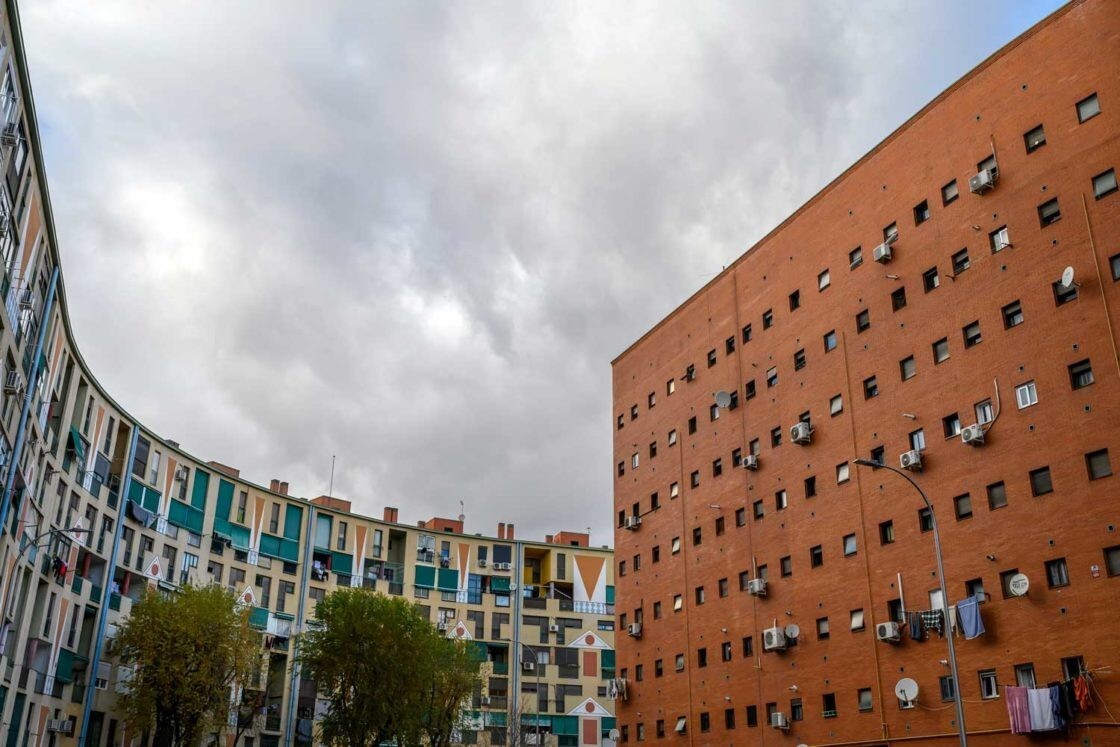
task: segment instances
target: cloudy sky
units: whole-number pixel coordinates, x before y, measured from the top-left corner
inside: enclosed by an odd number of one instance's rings
[[[497,520],[515,521],[521,537],[592,526],[594,543],[611,542],[612,428],[610,361],[646,330],[955,79],[1052,10],[1054,0],[879,2],[607,2],[144,2],[33,0],[21,9],[71,312],[84,357],[116,400],[149,426],[201,457],[226,462],[260,484],[279,476],[308,498],[326,492],[332,453],[338,458],[334,492],[369,514],[397,504],[403,520],[456,515],[465,500],[469,531],[493,532]]]

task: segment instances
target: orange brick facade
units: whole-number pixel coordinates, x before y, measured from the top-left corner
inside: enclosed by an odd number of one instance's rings
[[[945,639],[878,641],[875,627],[904,610],[928,610],[938,582],[931,534],[921,526],[919,495],[897,475],[850,464],[877,453],[897,468],[900,454],[921,445],[922,472],[909,473],[931,496],[942,535],[949,602],[955,604],[983,585],[985,636],[956,640],[969,741],[979,744],[1023,744],[1031,738],[1011,735],[1003,688],[1032,671],[1039,686],[1061,679],[1079,656],[1112,714],[1120,712],[1120,475],[1120,410],[1120,281],[1120,193],[1109,192],[1109,170],[1120,168],[1120,4],[1091,0],[1064,8],[1000,51],[934,101],[616,359],[613,368],[618,664],[628,691],[617,707],[622,740],[696,745],[953,743],[956,713],[940,689],[948,655]],[[1120,730],[1100,703],[1080,716],[1070,738],[1090,744],[1120,744]],[[793,623],[801,628],[796,644],[783,652],[763,652],[763,630]],[[999,174],[993,189],[973,195],[968,181],[993,154]],[[967,446],[955,429],[988,419],[983,401],[992,400],[985,445]],[[901,708],[893,687],[904,676],[920,685],[916,708]],[[1030,578],[1029,593],[1007,597],[1001,586],[1014,570]],[[872,258],[893,223],[898,228],[889,263]],[[812,424],[810,444],[792,443],[791,427],[806,415]],[[1000,697],[983,697],[980,671],[994,669]],[[762,571],[768,580],[765,598],[740,588]],[[788,731],[770,727],[767,710],[795,715]],[[735,466],[757,438],[758,470]],[[717,391],[735,393],[731,408],[712,408]],[[1074,268],[1076,286],[1054,288],[1066,267]],[[626,625],[641,622],[641,637],[626,636]]]

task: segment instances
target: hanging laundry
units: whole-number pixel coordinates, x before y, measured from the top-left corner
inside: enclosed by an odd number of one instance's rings
[[[1092,709],[1093,703],[1089,687],[1088,679],[1083,673],[1073,680],[1074,693],[1078,704],[1079,711],[1086,712]]]
[[[910,635],[913,640],[921,641],[923,638],[922,615],[918,612],[907,612],[907,617]]]
[[[927,631],[933,630],[937,632],[939,636],[943,637],[944,633],[943,628],[943,614],[941,610],[931,610],[921,612],[923,629]]]
[[[1064,713],[1059,685],[1056,681],[1047,685],[1047,689],[1049,693],[1050,704],[1053,721],[1056,728],[1064,731],[1068,731],[1069,720]]]
[[[959,616],[961,629],[966,640],[972,640],[985,633],[985,628],[981,617],[979,600],[977,596],[973,595],[964,600],[957,603],[956,608]]]
[[[1004,691],[1010,722],[1011,734],[1024,734],[1031,732],[1031,722],[1026,687],[1007,686]]]
[[[1078,705],[1074,690],[1073,680],[1065,680],[1058,683],[1061,713],[1063,719],[1068,722],[1072,721],[1078,711]]]
[[[1056,730],[1050,698],[1050,692],[1048,688],[1033,688],[1028,690],[1027,695],[1031,726],[1031,730],[1035,732]]]

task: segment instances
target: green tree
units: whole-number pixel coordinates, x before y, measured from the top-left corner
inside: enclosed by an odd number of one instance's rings
[[[233,688],[247,679],[258,660],[258,636],[248,626],[248,611],[237,608],[235,595],[218,586],[196,587],[187,586],[177,593],[167,594],[151,590],[135,605],[116,638],[115,647],[122,661],[133,668],[133,675],[119,702],[129,724],[152,732],[152,746],[196,745],[204,734],[222,728],[227,721]]]
[[[400,598],[380,595],[366,589],[340,589],[326,596],[315,608],[315,621],[301,637],[299,658],[303,671],[329,703],[328,713],[320,722],[320,739],[328,745],[360,747],[394,740],[403,745],[423,743],[447,745],[463,701],[475,687],[478,667],[460,642],[445,639],[413,605]]]

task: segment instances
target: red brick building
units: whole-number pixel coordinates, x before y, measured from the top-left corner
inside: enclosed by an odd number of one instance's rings
[[[959,686],[971,742],[1008,745],[1030,738],[1010,735],[1004,685],[1044,685],[1089,670],[1097,707],[1078,716],[1071,738],[1093,744],[1120,744],[1120,729],[1102,705],[1120,715],[1120,480],[1120,362],[1120,192],[1120,4],[1093,0],[1065,7],[1005,47],[932,102],[618,357],[613,364],[617,608],[620,614],[618,665],[628,687],[617,711],[622,740],[704,745],[950,743],[957,738],[953,688]],[[898,475],[854,465],[854,458],[876,458],[898,468],[912,450],[922,470],[905,472],[928,492],[941,530],[949,604],[982,594],[983,636],[956,640],[960,682],[951,681],[946,640],[930,630],[925,641],[910,638],[907,614],[940,607],[930,523],[919,494]],[[765,651],[765,630],[793,625],[784,650]],[[918,683],[916,703],[900,703],[894,687],[902,677]],[[1025,596],[1010,587],[1017,573],[1030,580]],[[790,720],[787,730],[770,725],[776,712]]]

